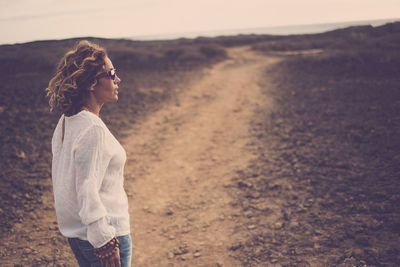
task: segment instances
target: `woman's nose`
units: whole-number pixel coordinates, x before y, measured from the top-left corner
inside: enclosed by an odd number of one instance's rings
[[[116,75],[116,79],[115,79],[117,84],[121,83],[121,79],[117,76],[119,75]]]

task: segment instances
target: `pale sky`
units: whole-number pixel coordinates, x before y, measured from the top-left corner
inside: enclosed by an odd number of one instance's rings
[[[124,0],[23,0],[0,0],[0,44],[22,42],[47,39],[60,39],[87,36],[113,38],[198,32],[278,26],[368,20],[400,18],[400,0],[251,0],[136,0],[132,1]]]

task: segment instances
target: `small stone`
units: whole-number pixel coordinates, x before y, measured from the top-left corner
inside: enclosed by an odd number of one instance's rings
[[[183,227],[181,230],[181,233],[185,234],[191,232],[192,229],[190,227],[186,226],[187,227]]]
[[[195,257],[200,257],[201,255],[201,253],[200,252],[196,252],[192,255]]]
[[[151,213],[150,208],[148,206],[144,206],[142,209],[143,211],[147,213]]]
[[[352,251],[352,255],[357,258],[362,257],[364,253],[364,251],[362,249],[358,248],[354,248]]]
[[[239,243],[237,243],[229,247],[229,250],[234,251],[235,251],[243,246],[242,245],[239,241]]]
[[[168,252],[168,256],[167,254],[168,259],[172,259],[174,257],[174,253],[170,252]]]
[[[274,228],[277,229],[277,230],[282,228],[283,227],[283,223],[281,222],[277,222],[274,224]]]
[[[314,231],[315,235],[323,235],[323,231],[315,229]]]
[[[239,181],[237,184],[238,186],[242,188],[247,188],[245,187],[249,188],[252,187],[252,184],[248,182],[244,181]]]
[[[270,211],[270,204],[268,202],[264,201],[261,200],[256,203],[251,205],[251,207],[259,211],[267,212]]]
[[[183,245],[178,248],[174,249],[174,255],[181,255],[185,254],[189,252],[186,245]]]
[[[16,154],[17,157],[21,159],[25,159],[26,157],[26,153],[25,155],[24,151],[20,151],[20,152]]]
[[[257,227],[254,225],[249,225],[248,228],[250,230],[254,229]]]
[[[174,235],[169,235],[169,239],[172,240],[176,239],[175,238]]]
[[[180,258],[180,260],[184,261],[187,260],[187,255],[181,255]]]
[[[189,215],[188,217],[187,215],[187,220],[190,221],[195,221],[195,217],[191,215]]]
[[[290,227],[291,228],[295,228],[299,227],[299,223],[296,221],[292,221],[292,223],[291,221],[289,225]]]
[[[258,192],[250,192],[244,197],[252,199],[259,199],[261,196],[262,195]]]

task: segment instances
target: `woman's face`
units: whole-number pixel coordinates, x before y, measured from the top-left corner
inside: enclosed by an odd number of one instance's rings
[[[96,85],[93,89],[93,93],[96,99],[99,104],[103,104],[109,102],[116,102],[118,99],[118,86],[121,81],[119,77],[116,75],[114,80],[113,80],[108,76],[104,76],[98,79],[98,81]],[[105,59],[105,72],[107,72],[113,69],[114,69],[114,67],[111,61],[107,56]]]

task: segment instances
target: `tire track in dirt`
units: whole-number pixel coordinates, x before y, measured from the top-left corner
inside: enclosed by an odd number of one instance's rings
[[[239,266],[240,262],[234,259],[234,251],[229,250],[235,239],[241,239],[235,233],[235,228],[240,224],[239,207],[232,208],[232,199],[227,190],[236,171],[243,169],[257,156],[251,149],[250,120],[258,106],[272,105],[271,101],[261,94],[258,82],[264,68],[278,61],[278,59],[258,55],[247,46],[228,49],[230,58],[207,70],[202,79],[193,84],[175,101],[134,126],[129,135],[123,142],[128,155],[128,160],[125,170],[127,179],[125,186],[130,199],[130,211],[132,218],[133,254],[133,266]]]

